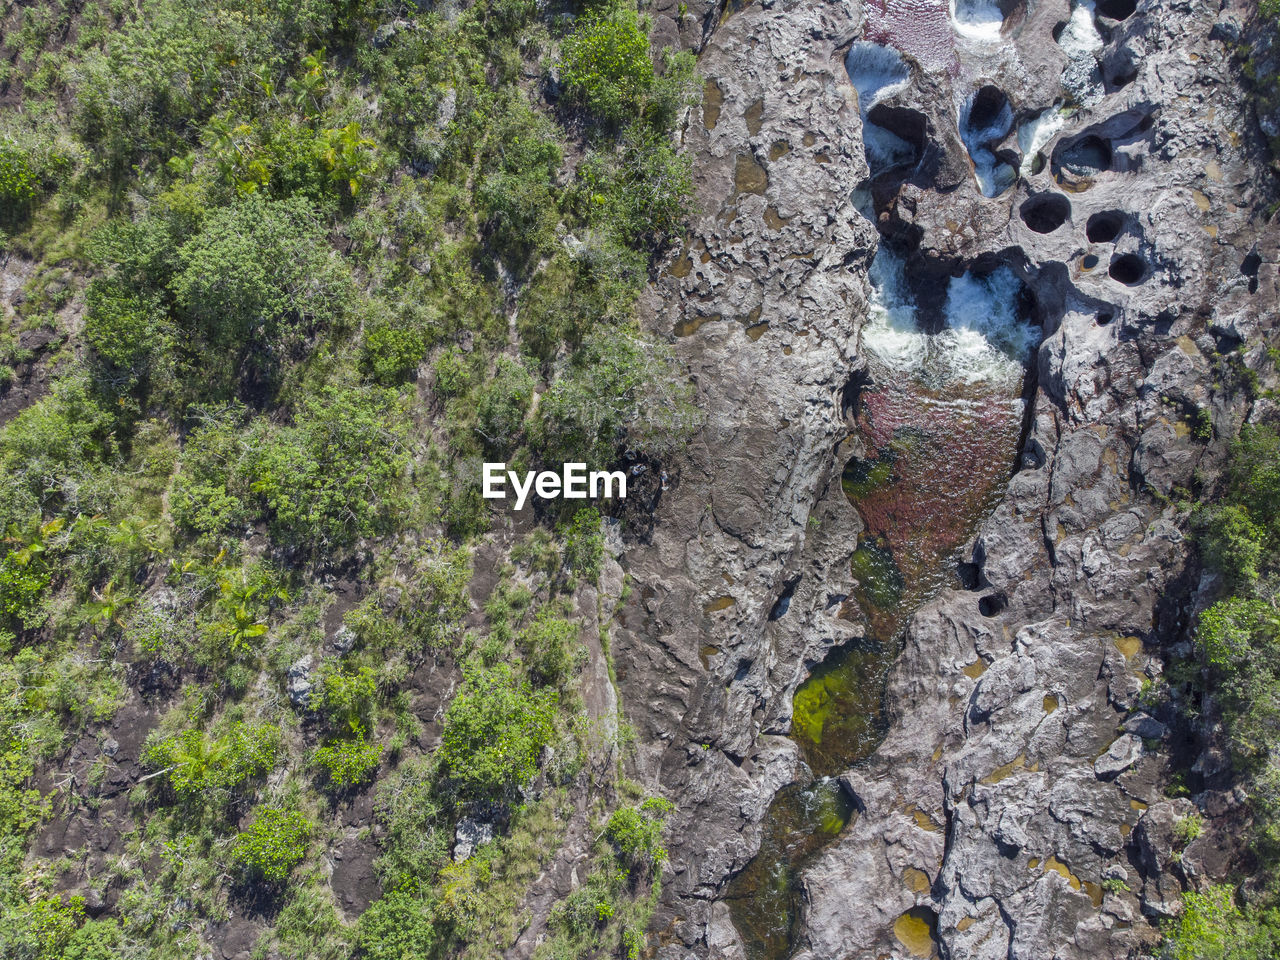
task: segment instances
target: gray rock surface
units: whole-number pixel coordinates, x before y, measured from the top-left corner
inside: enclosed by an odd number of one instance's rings
[[[292,704],[296,708],[303,708],[308,705],[313,684],[311,677],[313,672],[314,658],[311,654],[306,654],[287,669],[287,680],[286,691]]]
[[[684,148],[692,154],[700,216],[643,303],[648,328],[670,340],[697,384],[707,423],[660,503],[654,530],[647,540],[627,543],[621,563],[634,585],[614,624],[611,642],[624,712],[637,731],[636,777],[677,801],[667,900],[655,923],[672,927],[677,943],[731,955],[732,925],[712,901],[759,847],[760,823],[775,791],[797,775],[797,750],[786,737],[793,688],[828,649],[857,635],[833,599],[852,592],[847,561],[861,523],[839,489],[839,464],[832,453],[849,431],[843,417],[844,389],[858,362],[855,342],[868,291],[864,268],[877,243],[873,228],[855,212],[849,188],[867,173],[858,134],[857,106],[839,54],[858,26],[846,4],[752,7],[733,13],[715,32],[699,59],[709,96],[689,119]],[[790,602],[775,620],[768,615],[791,584]]]
[[[1033,365],[1024,438],[1004,498],[959,558],[977,567],[977,590],[946,590],[914,615],[887,687],[892,726],[871,761],[841,778],[859,814],[806,871],[801,957],[906,956],[894,926],[909,909],[932,911],[945,957],[1082,958],[1142,956],[1158,935],[1151,918],[1170,914],[1192,876],[1172,854],[1170,802],[1162,797],[1178,732],[1145,698],[1169,650],[1184,642],[1197,594],[1179,499],[1197,471],[1215,470],[1222,444],[1203,434],[1206,410],[1222,436],[1248,412],[1213,387],[1215,354],[1266,328],[1276,296],[1276,238],[1261,231],[1258,214],[1274,187],[1257,163],[1262,141],[1219,21],[1245,18],[1239,4],[1144,3],[1126,20],[1090,19],[1098,38],[1085,53],[1058,45],[1054,28],[1073,17],[1066,0],[1015,8],[998,41],[959,37],[942,57],[907,57],[909,81],[880,99],[868,119],[916,143],[915,161],[869,183],[875,226],[856,212],[850,191],[867,183],[859,104],[842,59],[852,41],[893,31],[855,2],[750,5],[719,23],[673,15],[665,34],[699,50],[707,96],[685,132],[702,213],[646,297],[646,326],[669,339],[692,373],[707,420],[646,538],[628,543],[619,561],[634,584],[611,637],[623,710],[637,729],[636,776],[678,802],[663,904],[655,919],[659,958],[745,956],[721,897],[730,876],[753,856],[772,793],[801,774],[788,732],[792,694],[811,666],[858,630],[839,616],[860,521],[839,490],[838,471],[851,454],[844,390],[861,367],[856,342],[867,299],[866,266],[880,236],[907,252],[908,279],[924,294],[961,270],[1010,266],[1026,284],[1044,339]],[[1009,188],[984,197],[958,119],[984,87],[1009,101],[1009,130],[984,141],[998,163],[1022,171]],[[1062,124],[1037,145],[1028,122],[1052,109]],[[1201,855],[1190,859],[1208,877],[1223,862]],[[1238,804],[1229,794],[1206,791],[1199,803]],[[990,667],[976,679],[961,670],[980,656]],[[1103,892],[1106,879],[1125,878],[1132,892]],[[785,616],[768,616],[793,583]],[[1205,782],[1223,768],[1205,760]]]
[[[471,817],[464,817],[458,821],[455,832],[455,844],[453,850],[453,861],[460,863],[468,860],[478,848],[494,839],[494,828],[491,822]]]

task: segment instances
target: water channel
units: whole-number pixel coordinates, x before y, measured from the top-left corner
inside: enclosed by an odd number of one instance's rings
[[[812,777],[780,790],[767,814],[761,852],[732,880],[727,901],[750,960],[782,960],[792,952],[801,904],[802,867],[846,827],[854,810],[835,777],[872,754],[884,733],[884,682],[909,614],[944,587],[957,585],[952,553],[968,539],[998,501],[1011,470],[1022,423],[1024,373],[1040,332],[1023,317],[1021,282],[1005,267],[981,277],[970,273],[950,279],[941,331],[922,331],[915,302],[905,282],[902,259],[883,247],[872,264],[873,298],[861,338],[869,378],[857,405],[856,430],[867,455],[849,461],[841,479],[865,526],[851,561],[857,588],[844,614],[865,623],[865,640],[837,650],[815,668],[794,695],[793,734]]]

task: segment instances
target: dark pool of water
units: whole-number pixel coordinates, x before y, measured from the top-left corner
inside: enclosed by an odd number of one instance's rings
[[[793,927],[799,917],[802,894],[799,871],[793,866],[805,861],[838,835],[851,818],[853,808],[848,796],[835,780],[825,779],[804,785],[793,784],[783,788],[774,799],[766,824],[760,852],[736,878],[727,897],[735,925],[751,958],[785,957],[791,949]]]

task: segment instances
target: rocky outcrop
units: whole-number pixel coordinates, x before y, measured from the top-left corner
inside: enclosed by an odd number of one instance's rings
[[[810,666],[857,630],[838,616],[860,523],[838,489],[845,385],[860,366],[856,346],[875,231],[855,210],[850,190],[866,183],[876,229],[904,255],[924,313],[958,271],[1008,265],[1022,278],[1045,336],[1033,366],[1024,439],[1004,499],[963,553],[976,589],[945,591],[914,616],[887,688],[892,727],[871,761],[842,778],[859,811],[837,841],[808,868],[801,957],[908,956],[924,926],[947,957],[1120,957],[1142,953],[1194,874],[1169,853],[1167,820],[1198,808],[1228,813],[1239,801],[1201,776],[1193,802],[1164,800],[1172,759],[1195,749],[1174,708],[1145,696],[1189,622],[1193,586],[1179,492],[1217,462],[1212,423],[1223,433],[1245,412],[1212,386],[1218,354],[1258,334],[1276,297],[1276,244],[1259,229],[1269,190],[1255,116],[1239,89],[1229,36],[1246,10],[1194,2],[1099,5],[1097,12],[1055,1],[1008,8],[1005,24],[952,27],[945,3],[905,19],[850,3],[768,3],[731,14],[711,35],[699,60],[707,95],[687,128],[702,215],[647,299],[647,326],[671,339],[696,381],[708,424],[661,505],[649,541],[629,544],[622,563],[635,586],[615,625],[613,646],[624,709],[638,730],[637,773],[678,801],[659,957],[743,956],[721,896],[728,877],[752,857],[771,794],[798,774],[796,750],[787,738],[791,694]],[[858,77],[875,101],[861,104],[842,60],[855,40],[901,49],[905,80]],[[863,129],[881,152],[866,164]]]
[[[1210,422],[1227,434],[1244,412],[1212,387],[1218,354],[1259,333],[1275,296],[1275,243],[1261,233],[1258,216],[1272,188],[1255,161],[1261,145],[1249,102],[1238,90],[1232,49],[1215,26],[1245,13],[1200,3],[1142,4],[1121,20],[1098,13],[1091,78],[1068,68],[1080,55],[1054,43],[1056,26],[1073,18],[1067,3],[1037,5],[997,41],[958,45],[946,69],[916,69],[896,102],[944,126],[950,106],[996,88],[1013,118],[992,149],[1020,178],[997,196],[984,196],[977,176],[944,193],[915,169],[882,175],[875,191],[880,229],[911,250],[908,269],[918,278],[940,277],[964,265],[1006,263],[1024,279],[1045,333],[1019,466],[1001,503],[964,556],[981,571],[976,591],[943,594],[914,617],[888,687],[894,722],[884,743],[857,778],[862,814],[808,872],[805,940],[816,957],[845,957],[905,952],[894,923],[908,911],[924,909],[935,919],[938,947],[946,957],[1120,957],[1140,954],[1158,935],[1151,922],[1176,911],[1181,890],[1195,881],[1171,853],[1170,821],[1196,809],[1184,799],[1176,812],[1163,795],[1175,761],[1195,748],[1174,709],[1145,695],[1189,625],[1193,590],[1180,497],[1217,463]],[[1056,114],[1040,142],[1033,122],[1072,96],[1088,105]],[[1202,778],[1198,806],[1232,806]],[[988,666],[977,678],[963,671],[977,656]],[[909,870],[925,873],[928,885],[907,883]]]
[[[837,613],[850,588],[847,560],[858,531],[857,516],[840,492],[834,450],[847,431],[842,415],[845,384],[857,363],[856,338],[867,295],[865,266],[876,245],[874,230],[854,209],[849,188],[865,176],[855,100],[839,55],[858,25],[844,4],[806,4],[802,18],[791,7],[747,8],[726,19],[699,60],[708,93],[688,125],[685,147],[693,156],[700,217],[645,301],[646,326],[670,340],[696,382],[707,422],[670,490],[664,493],[650,539],[628,544],[622,561],[633,588],[613,627],[611,642],[623,707],[636,732],[636,774],[677,801],[667,908],[658,923],[674,926],[678,942],[705,945],[712,901],[759,847],[759,824],[775,791],[796,776],[797,750],[786,737],[792,692],[811,664],[855,632]],[[733,932],[718,913],[721,939]]]

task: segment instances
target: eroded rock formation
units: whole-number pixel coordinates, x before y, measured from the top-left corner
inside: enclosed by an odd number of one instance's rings
[[[875,756],[843,778],[859,813],[806,872],[801,957],[906,956],[925,947],[949,957],[1124,957],[1143,953],[1184,888],[1223,870],[1235,797],[1221,788],[1222,760],[1202,748],[1175,707],[1143,697],[1186,632],[1197,600],[1183,493],[1221,452],[1213,437],[1252,412],[1214,391],[1215,355],[1256,336],[1277,298],[1275,239],[1260,226],[1269,191],[1262,136],[1231,57],[1247,9],[1201,2],[1008,5],[997,23],[984,8],[921,7],[906,21],[876,4],[806,2],[754,5],[682,38],[701,51],[707,97],[688,125],[702,215],[648,300],[648,325],[670,336],[695,377],[709,423],[676,488],[663,499],[650,542],[628,545],[622,563],[636,585],[613,639],[625,709],[639,730],[639,773],[679,800],[659,957],[744,955],[721,898],[729,877],[752,857],[771,795],[797,775],[797,751],[787,738],[791,693],[823,652],[858,632],[839,616],[860,521],[839,490],[844,387],[861,364],[856,346],[877,230],[856,210],[851,191],[866,184],[880,240],[903,252],[923,310],[960,270],[1010,266],[1031,293],[1044,338],[1035,359],[1025,432],[1004,499],[960,556],[974,589],[948,589],[915,614],[887,687],[891,729]],[[905,74],[881,83],[851,81],[844,58],[854,43],[898,49]],[[1173,857],[1172,824],[1196,807],[1210,816],[1207,834]],[[1165,797],[1172,764],[1192,763],[1192,800]],[[787,590],[785,615],[769,617]]]

